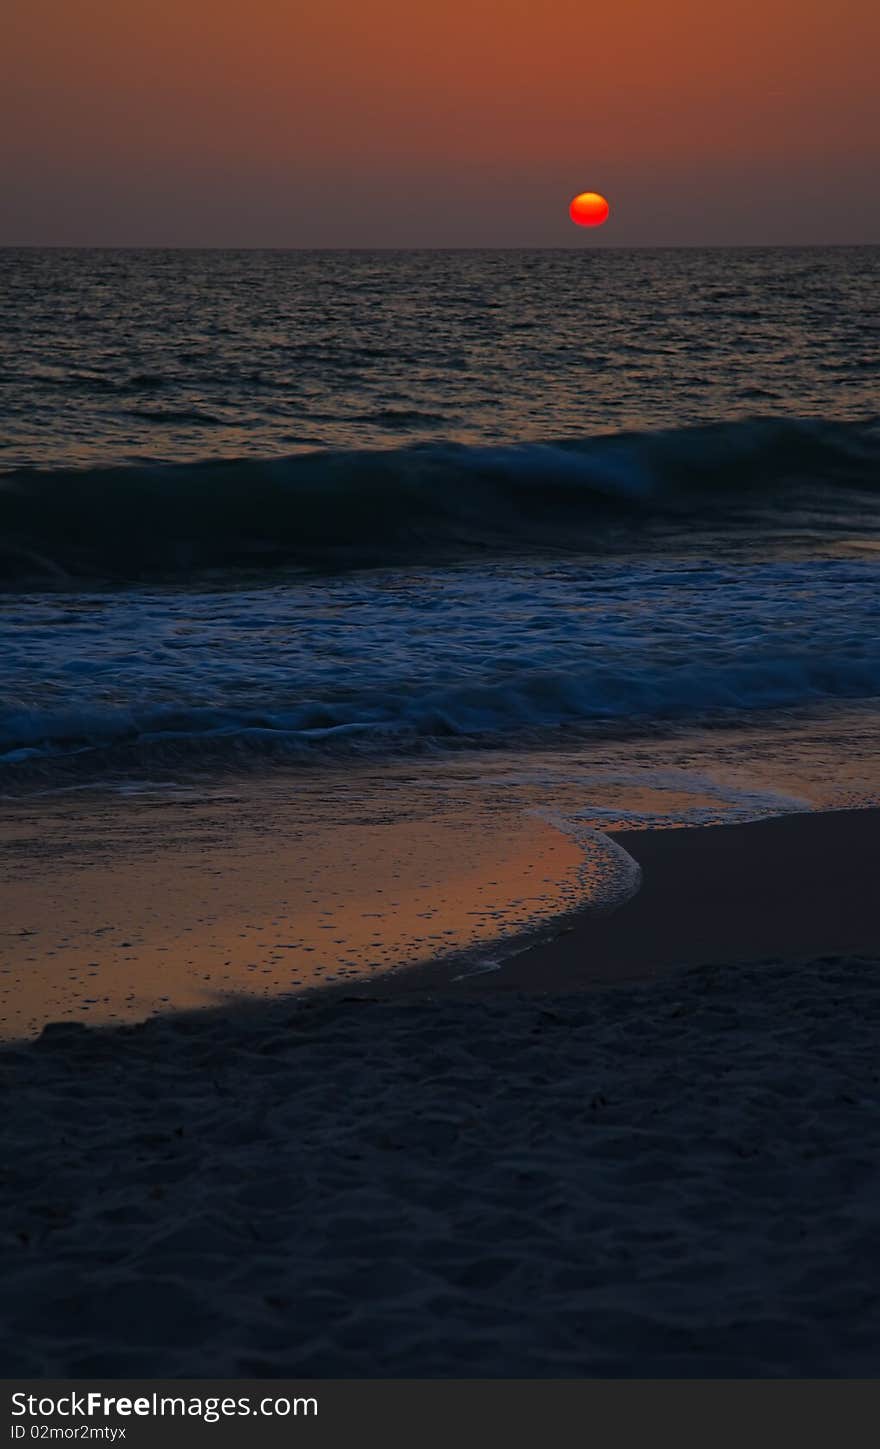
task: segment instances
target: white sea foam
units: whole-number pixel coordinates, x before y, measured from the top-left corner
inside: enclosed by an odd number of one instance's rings
[[[466,743],[547,744],[547,732],[585,727],[640,728],[873,697],[880,693],[880,599],[873,560],[845,558],[728,562],[701,558],[471,565],[454,569],[369,573],[235,591],[134,590],[110,594],[19,597],[11,611],[3,658],[0,751],[8,769],[82,756],[82,767],[100,771],[113,751],[149,774],[180,759],[221,761],[280,752],[291,760],[343,753],[380,755]]]

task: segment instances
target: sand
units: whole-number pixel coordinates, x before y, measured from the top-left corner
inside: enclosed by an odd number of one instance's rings
[[[738,909],[734,943],[717,922],[719,951],[750,945],[751,963],[672,968],[657,980],[587,991],[573,981],[578,933],[611,927],[591,919],[533,953],[529,990],[510,978],[501,990],[466,983],[442,990],[359,991],[195,1013],[110,1029],[65,1022],[2,1054],[2,1373],[8,1375],[483,1376],[874,1375],[880,1365],[880,1255],[876,1246],[880,1160],[880,942],[867,912],[863,952],[801,961],[803,913],[790,920],[789,959],[754,960],[775,916],[743,889],[728,892]],[[750,850],[695,845],[724,874],[771,870],[785,823],[752,828]],[[813,827],[801,868],[849,831],[851,868],[875,823],[829,816]],[[847,937],[848,873],[827,859],[826,938]],[[666,860],[691,849],[667,831],[633,847]],[[710,921],[713,896],[692,903]],[[807,912],[820,909],[806,894],[792,894]]]
[[[79,792],[5,803],[0,830],[0,1040],[37,1034],[49,1020],[76,1019],[102,1024],[140,1021],[153,1012],[225,1004],[238,998],[278,996],[483,946],[580,904],[602,877],[603,851],[588,857],[576,839],[527,812],[514,808],[494,815],[429,784],[389,782],[389,770],[250,779],[237,786],[143,790],[132,796]]]
[[[457,975],[456,988],[474,991],[513,989],[577,991],[629,980],[650,980],[684,965],[743,963],[762,957],[807,958],[825,954],[872,954],[880,945],[880,913],[877,902],[877,861],[880,854],[880,810],[866,808],[780,816],[747,823],[684,829],[611,832],[611,838],[634,859],[642,871],[640,890],[611,914],[584,910],[567,916],[555,934],[500,962],[494,971],[464,977],[444,962],[431,962],[385,979],[385,987],[395,993],[449,986]]]

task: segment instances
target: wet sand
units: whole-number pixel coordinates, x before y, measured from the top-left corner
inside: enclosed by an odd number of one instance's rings
[[[576,933],[554,947],[553,961],[527,952],[475,989],[554,980],[561,989],[650,976],[680,961],[747,959],[757,954],[862,949],[871,885],[864,858],[877,846],[873,811],[846,808],[875,798],[877,726],[857,713],[736,733],[722,729],[637,741],[610,740],[523,756],[492,752],[380,765],[366,761],[319,769],[122,783],[112,790],[71,790],[4,801],[0,831],[0,1038],[33,1035],[49,1020],[138,1021],[154,1012],[265,998],[387,975],[394,991],[425,984],[445,990],[453,977],[554,937],[560,916]],[[573,913],[627,900],[638,877],[637,859],[647,867],[642,891],[605,923]],[[791,819],[753,826],[740,823],[787,811]],[[760,904],[760,912],[739,911],[737,891]],[[759,920],[764,942],[753,940],[752,920]]]
[[[390,811],[381,776],[350,794],[334,779],[336,797],[329,803],[317,783],[284,790],[263,782],[247,782],[246,789],[191,797],[159,792],[133,797],[58,797],[7,806],[0,837],[0,1038],[34,1035],[49,1020],[138,1021],[154,1013],[278,996],[377,974],[449,953],[474,950],[580,904],[590,891],[590,863],[576,840],[529,814],[510,811],[502,819],[409,791],[406,810]]]
[[[745,824],[612,833],[612,837],[639,865],[643,874],[638,892],[610,914],[587,909],[567,918],[560,933],[513,956],[489,973],[462,977],[443,963],[432,963],[384,980],[383,985],[394,991],[455,988],[471,991],[526,990],[568,992],[635,980],[650,980],[684,966],[751,962],[766,957],[788,960],[831,954],[880,954],[880,911],[877,900],[877,862],[880,857],[880,809],[863,809],[789,815]]]

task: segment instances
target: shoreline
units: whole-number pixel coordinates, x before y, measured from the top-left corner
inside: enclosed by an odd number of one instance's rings
[[[626,850],[642,871],[639,890],[608,912],[584,907],[560,917],[557,929],[538,941],[524,936],[520,948],[504,954],[516,941],[500,942],[495,966],[468,970],[466,958],[413,965],[361,984],[382,995],[437,990],[476,993],[510,991],[573,992],[654,980],[687,967],[750,963],[765,958],[789,961],[825,956],[880,954],[880,915],[874,903],[876,859],[880,851],[880,807],[785,814],[745,823],[608,832],[609,838]]]
[[[106,802],[83,813],[77,801],[10,814],[0,841],[9,868],[0,1007],[6,1040],[27,1039],[49,1021],[64,1019],[111,1025],[192,1011],[344,995],[399,996],[422,993],[575,992],[659,978],[690,966],[880,953],[880,923],[873,905],[873,861],[880,850],[880,807],[803,811],[751,821],[632,830],[569,830],[543,810],[431,814],[431,801],[411,795],[421,813],[393,826],[383,814],[379,776],[357,822],[357,839],[341,854],[332,814],[261,791],[193,801]],[[615,851],[640,879],[639,888],[610,910],[603,902],[621,886]]]
[[[0,829],[0,918],[0,1035],[13,1039],[35,1034],[49,1020],[80,1019],[96,1024],[144,1020],[153,1014],[237,1004],[240,999],[288,998],[330,983],[373,979],[382,971],[519,932],[535,920],[549,921],[581,901],[590,864],[577,841],[524,811],[507,810],[503,821],[449,793],[438,803],[435,792],[406,783],[389,806],[383,775],[364,777],[328,800],[320,782],[267,781],[216,795],[42,802],[8,812]],[[591,874],[601,877],[600,859]]]

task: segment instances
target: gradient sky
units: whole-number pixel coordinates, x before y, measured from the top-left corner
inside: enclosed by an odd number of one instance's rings
[[[4,0],[0,33],[0,244],[300,246],[639,245],[691,243],[880,242],[880,85],[880,3],[872,0],[614,0],[603,8],[586,0]],[[581,233],[567,219],[569,197],[582,189],[602,190],[612,202],[612,219],[601,232]]]

